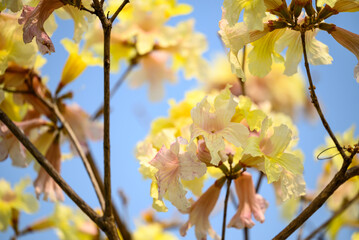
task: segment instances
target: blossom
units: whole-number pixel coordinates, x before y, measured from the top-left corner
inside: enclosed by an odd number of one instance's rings
[[[231,143],[238,147],[244,144],[249,134],[248,129],[240,123],[232,122],[231,120],[235,112],[235,109],[238,103],[234,99],[233,95],[230,92],[228,87],[223,91],[214,99],[214,110],[206,97],[192,109],[191,114],[193,121],[191,128],[191,142],[198,136],[203,136],[203,137],[212,157],[211,163],[217,166],[221,159],[219,153],[225,149],[225,144],[224,139],[228,140]]]
[[[12,160],[12,165],[20,167],[26,167],[30,160],[29,156],[26,153],[26,151],[22,144],[17,139],[6,126],[0,123],[0,161],[4,161],[9,155]],[[28,134],[30,130],[46,124],[46,121],[38,118],[34,119],[28,120],[21,122],[15,124],[27,134]]]
[[[207,61],[202,57],[203,53],[208,49],[208,44],[205,35],[194,31],[194,19],[189,19],[191,20],[180,22],[175,28],[174,35],[176,39],[176,43],[169,47],[168,51],[173,54],[173,68],[177,70],[181,68],[183,70],[185,79],[196,78],[206,79],[208,75],[208,65]]]
[[[22,39],[21,28],[16,21],[16,16],[4,13],[0,13],[0,29],[3,29],[0,33],[0,75],[4,75],[5,71],[10,63],[15,63],[22,66],[27,67],[33,67],[35,62],[37,50],[35,44],[29,44],[25,45]]]
[[[302,59],[303,54],[303,50],[301,42],[301,34],[299,31],[295,31],[288,29],[285,32],[277,42],[276,45],[276,51],[281,52],[287,47],[285,62],[285,69],[284,74],[290,76],[297,72],[297,68]],[[326,45],[319,41],[315,39],[318,29],[313,31],[306,31],[305,36],[306,49],[309,63],[313,65],[323,65],[331,64],[333,58],[329,54],[329,49]],[[301,22],[303,19],[298,21]]]
[[[335,40],[350,51],[357,57],[358,61],[359,61],[359,35],[351,32],[342,28],[338,27],[334,25],[331,25],[332,29],[328,32]],[[354,69],[354,77],[359,84],[359,62],[358,63]]]
[[[234,227],[240,229],[245,227],[250,228],[254,226],[254,222],[252,220],[252,214],[256,220],[262,223],[265,221],[264,213],[268,206],[268,202],[260,195],[255,193],[255,190],[251,174],[244,172],[234,181],[237,195],[239,200],[239,205],[238,209],[236,213],[230,221],[227,227]]]
[[[52,215],[48,219],[55,229],[59,239],[63,240],[72,239],[92,239],[100,233],[97,227],[83,212],[78,209],[73,209],[67,206],[57,203],[56,203],[54,207],[54,211]]]
[[[172,83],[176,81],[176,77],[172,69],[168,68],[166,64],[169,58],[169,53],[162,51],[154,51],[143,57],[138,62],[142,65],[142,69],[136,71],[131,73],[130,77],[130,87],[135,88],[139,87],[147,81],[149,85],[149,97],[151,101],[158,101],[162,99],[164,94],[164,90],[163,81],[166,80],[170,81]]]
[[[49,176],[45,169],[41,167],[38,174],[37,178],[34,182],[35,192],[38,198],[42,192],[44,195],[43,199],[47,201],[48,197],[51,201],[55,201],[59,200],[63,202],[64,198],[62,190],[54,180],[53,178]],[[61,153],[59,139],[59,135],[55,137],[55,138],[50,146],[47,151],[45,157],[55,169],[59,174],[61,169]]]
[[[37,211],[39,207],[38,203],[36,199],[33,195],[24,192],[25,188],[31,183],[31,179],[25,178],[20,181],[12,190],[10,184],[5,179],[0,179],[0,231],[5,231],[11,223],[12,211],[23,211],[29,214]]]
[[[176,142],[172,143],[169,150],[164,145],[150,163],[150,164],[158,169],[156,176],[158,183],[158,189],[159,199],[162,199],[166,193],[170,202],[180,210],[185,211],[189,207],[189,203],[185,196],[186,192],[179,180],[180,178],[184,180],[193,180],[194,178],[198,178],[202,176],[206,173],[206,166],[198,160],[195,154],[196,148],[195,144],[193,142],[188,145],[187,152],[181,153],[180,150],[180,144],[184,145],[188,142],[184,139],[177,137]]]
[[[133,239],[136,240],[145,240],[149,239],[154,240],[164,240],[162,239],[171,240],[177,240],[177,238],[169,232],[164,231],[164,227],[159,223],[149,223],[151,224],[141,225],[137,227],[133,234]]]
[[[4,10],[5,8],[9,9],[13,12],[17,12],[22,9],[23,3],[22,5],[22,0],[0,0],[0,12]]]
[[[289,198],[301,196],[301,195],[305,194],[305,183],[302,176],[304,168],[302,160],[293,152],[288,151],[288,147],[291,141],[292,132],[286,125],[282,124],[271,129],[269,129],[271,124],[267,117],[262,124],[260,135],[259,137],[253,136],[248,139],[248,144],[245,146],[241,162],[247,165],[255,167],[264,172],[267,176],[269,183],[280,181],[282,194],[281,197],[283,201]]]
[[[261,31],[257,30],[250,30],[246,27],[244,23],[237,23],[233,26],[231,26],[226,18],[225,19],[226,10],[222,8],[222,18],[219,23],[219,29],[218,33],[221,37],[221,38],[225,45],[229,50],[228,57],[231,64],[232,73],[236,74],[238,77],[246,79],[239,59],[240,55],[240,50],[247,44],[255,41],[266,35],[269,31],[269,27],[264,27]]]
[[[69,56],[67,60],[63,69],[61,79],[56,91],[57,93],[66,85],[74,80],[85,70],[87,66],[91,65],[95,66],[96,65],[101,65],[102,62],[97,58],[95,58],[91,52],[85,49],[81,51],[79,50],[79,46],[70,40],[68,39],[63,39],[61,42],[65,48],[69,52]]]
[[[173,45],[175,42],[175,30],[172,28],[164,25],[167,19],[163,13],[163,9],[160,8],[154,9],[151,13],[139,8],[135,8],[133,13],[136,18],[126,20],[115,26],[115,27],[121,34],[118,36],[124,41],[131,41],[134,37],[136,40],[136,48],[139,54],[143,55],[150,52],[153,48],[155,44],[157,44],[162,47],[167,47]]]
[[[71,105],[65,105],[62,113],[65,119],[69,124],[74,132],[80,143],[82,148],[86,152],[88,151],[87,140],[89,139],[94,141],[99,140],[103,138],[103,125],[99,122],[91,120],[89,115],[82,109],[76,103]]]
[[[200,240],[207,239],[207,233],[212,238],[216,240],[221,239],[215,232],[211,226],[209,220],[209,216],[215,206],[219,196],[221,189],[225,182],[224,178],[218,180],[203,194],[200,197],[196,202],[192,204],[191,208],[189,210],[189,219],[180,229],[180,235],[185,236],[189,228],[191,228],[194,224],[195,228],[195,232],[196,238]]]
[[[25,43],[30,43],[34,37],[36,37],[36,41],[40,51],[43,54],[55,52],[54,46],[49,36],[45,31],[43,26],[48,17],[52,14],[53,11],[65,5],[61,0],[52,0],[54,1],[46,0],[41,0],[36,8],[25,5],[22,12],[21,16],[19,19],[19,24],[24,24],[23,29],[23,39]]]

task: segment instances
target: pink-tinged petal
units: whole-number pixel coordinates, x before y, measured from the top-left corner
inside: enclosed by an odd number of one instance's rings
[[[250,228],[255,225],[252,219],[252,214],[258,222],[263,223],[265,219],[264,214],[265,211],[268,206],[268,204],[260,195],[256,194],[251,174],[244,172],[235,180],[235,185],[236,191],[239,201],[239,206],[237,211],[229,223],[227,227],[234,227],[240,229],[245,227]]]
[[[28,6],[24,6],[23,11],[19,19],[19,24],[24,24],[23,31],[23,39],[25,43],[30,43],[34,37],[36,37],[36,41],[40,51],[43,54],[55,52],[54,46],[50,38],[45,31],[43,26],[48,17],[52,14],[53,11],[65,5],[59,0],[41,0],[36,8]]]
[[[156,155],[149,163],[153,166],[158,169],[157,173],[155,174],[158,185],[158,199],[160,200],[165,197],[176,207],[181,211],[187,211],[190,205],[186,197],[187,190],[185,190],[180,182],[180,177],[185,180],[192,180],[196,177],[200,177],[206,173],[206,166],[198,160],[195,153],[196,147],[193,141],[188,147],[187,152],[183,153],[180,153],[180,144],[187,144],[186,140],[182,138],[177,138],[173,144],[172,142],[169,151],[164,145]]]
[[[150,164],[158,169],[156,176],[158,183],[159,195],[159,199],[163,198],[169,187],[178,180],[178,172],[179,164],[177,155],[163,146],[160,150],[156,155],[154,159],[150,161]]]
[[[57,184],[48,174],[42,167],[39,171],[38,176],[34,182],[35,192],[38,198],[42,194],[44,194],[43,200],[47,200],[48,198],[52,201],[63,201],[64,197],[63,193],[61,189]],[[57,136],[47,151],[46,158],[57,171],[59,174],[61,170],[61,152],[60,148],[59,137]]]
[[[199,160],[207,165],[210,165],[211,159],[212,159],[209,151],[206,145],[204,140],[202,139],[198,141],[198,143],[197,156]]]
[[[209,221],[209,216],[215,206],[219,196],[221,189],[226,180],[220,179],[215,182],[191,207],[189,211],[189,219],[180,229],[180,235],[185,236],[189,228],[195,225],[195,232],[196,238],[201,240],[203,239],[207,239],[207,233],[214,239],[220,239],[219,237],[212,228]]]
[[[23,168],[28,166],[30,160],[27,157],[27,155],[23,146],[19,141],[14,139],[10,149],[9,150],[9,155],[12,160],[12,165],[20,167],[24,167]]]
[[[195,148],[193,149],[187,149],[187,152],[186,152],[180,156],[179,155],[179,159],[180,167],[179,172],[181,179],[186,180],[192,180],[195,178],[199,178],[203,176],[206,172],[207,168],[206,165],[198,160],[196,154],[196,148],[194,143],[192,142],[189,147],[193,146]]]

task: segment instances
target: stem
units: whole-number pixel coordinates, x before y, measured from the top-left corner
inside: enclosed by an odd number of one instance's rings
[[[102,229],[105,227],[102,220],[94,210],[80,197],[76,193],[65,181],[51,164],[38,150],[29,140],[24,134],[9,118],[0,108],[0,119],[8,128],[13,134],[32,155],[38,162],[54,180],[69,197],[84,213]]]
[[[225,199],[224,204],[223,223],[222,221],[222,238],[220,239],[225,240],[225,236],[226,220],[227,210],[229,197],[230,189],[231,184],[232,180],[230,177],[228,180],[227,178],[227,187]]]
[[[309,88],[312,101],[312,102],[318,113],[324,127],[330,136],[341,155],[344,161],[348,161],[348,158],[331,129],[323,114],[316,95],[315,91],[315,87],[313,83],[309,67],[309,65],[306,51],[305,36],[305,32],[301,31],[301,39],[306,71],[307,75],[310,86],[310,88]]]
[[[244,45],[243,49],[242,64],[242,68],[244,75],[245,73],[245,68],[246,52],[246,45]],[[244,96],[246,96],[246,92],[245,83],[243,80],[242,82],[242,78],[238,78],[238,80],[241,86],[242,94]]]
[[[260,172],[260,173],[259,177],[257,181],[256,187],[255,191],[256,189],[256,193],[258,193],[261,185],[262,180],[264,175],[263,172]]]
[[[120,13],[127,3],[129,3],[129,0],[124,0],[123,2],[116,11],[113,15],[110,20],[111,24],[112,24],[117,17],[119,13]]]
[[[325,128],[331,137],[335,144],[338,150],[343,158],[343,163],[341,168],[329,183],[309,205],[276,236],[272,239],[278,240],[279,239],[286,239],[308,219],[313,213],[317,211],[334,192],[336,189],[349,179],[348,177],[347,170],[353,158],[358,151],[358,149],[355,149],[350,156],[346,155],[331,130],[322,112],[314,90],[315,88],[313,84],[309,68],[305,45],[305,32],[301,32],[301,36],[305,65],[309,82],[312,101],[320,117]]]
[[[88,159],[87,158],[76,136],[71,127],[67,122],[59,110],[56,104],[49,103],[47,100],[43,99],[40,95],[35,92],[37,91],[33,91],[33,94],[52,112],[63,126],[66,131],[67,132],[70,139],[70,140],[74,146],[82,161],[88,174],[95,191],[96,194],[102,208],[103,210],[104,208],[104,198],[102,193],[101,193],[98,181],[97,181]]]
[[[123,239],[132,239],[131,234],[128,230],[125,223],[121,220],[120,216],[113,202],[112,201],[112,205],[114,217],[116,224],[123,237]],[[94,173],[96,179],[99,184],[102,194],[104,194],[104,186],[103,181],[97,166],[91,152],[87,152],[86,156],[89,160],[89,162]]]
[[[131,63],[126,69],[125,71],[117,81],[116,83],[111,90],[110,95],[110,99],[115,95],[117,91],[120,87],[129,74],[133,69],[136,64],[132,63]],[[93,115],[92,115],[91,119],[93,120],[97,120],[104,112],[104,105],[103,103]]]
[[[354,197],[349,201],[347,202],[337,211],[326,221],[316,229],[307,237],[303,240],[307,240],[311,239],[318,233],[323,229],[329,225],[334,219],[342,213],[356,201],[359,197],[359,193],[357,193],[355,197]]]
[[[247,240],[249,239],[249,230],[246,226],[244,229],[244,239]]]

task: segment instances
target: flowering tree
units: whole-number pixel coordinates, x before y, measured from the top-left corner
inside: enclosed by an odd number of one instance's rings
[[[194,20],[184,20],[172,25],[172,18],[191,13],[191,6],[172,0],[131,1],[99,0],[0,0],[0,160],[10,162],[15,167],[27,168],[33,162],[37,175],[36,179],[23,178],[14,188],[6,179],[0,179],[0,229],[13,239],[31,236],[48,229],[55,229],[61,239],[177,239],[168,230],[175,227],[183,237],[193,226],[195,239],[226,239],[226,228],[243,229],[244,239],[250,239],[249,229],[256,229],[255,220],[266,225],[266,210],[275,204],[259,191],[265,181],[273,186],[275,197],[290,223],[273,237],[265,234],[265,238],[286,239],[298,229],[298,239],[303,239],[303,230],[309,239],[320,233],[335,238],[342,227],[353,226],[358,230],[359,184],[359,143],[353,127],[342,134],[334,134],[318,99],[309,65],[328,65],[333,61],[326,44],[316,39],[318,31],[326,31],[336,41],[359,59],[359,35],[330,23],[331,16],[359,10],[359,0],[294,0],[290,3],[280,0],[224,0],[218,30],[226,55],[218,56],[211,66],[204,57],[207,47],[206,36],[195,31]],[[129,227],[133,219],[118,209],[113,200],[111,174],[117,172],[112,161],[110,139],[110,110],[118,106],[109,102],[125,80],[132,89],[148,83],[148,98],[152,101],[161,101],[165,95],[165,80],[174,84],[181,75],[186,79],[197,79],[201,86],[188,92],[182,101],[171,100],[168,116],[153,120],[147,135],[134,146],[140,173],[147,182],[153,209],[159,212],[176,211],[188,215],[188,221],[160,219],[151,211],[147,211],[135,230]],[[314,156],[324,161],[317,189],[312,191],[306,190],[304,155],[298,144],[299,134],[295,122],[300,112],[306,112],[307,120],[320,121],[328,136],[326,144],[318,147]],[[90,66],[102,68],[103,76],[100,85],[103,89],[103,101],[97,103],[100,107],[91,115],[73,100],[77,97],[72,89],[81,74]],[[63,19],[72,18],[74,25],[73,39],[64,38],[60,42],[69,54],[56,85],[49,84],[40,70],[46,68],[44,54],[56,57],[58,44],[52,35],[56,29],[55,15]],[[98,202],[90,204],[61,173],[62,161],[73,158],[80,158],[87,175]],[[22,225],[22,213],[33,214],[39,209],[40,198],[54,202],[54,212],[39,219],[33,218],[27,226]],[[312,231],[306,231],[308,220],[325,202],[331,216]],[[211,217],[218,201],[223,203],[219,208],[222,215],[220,232],[211,226]],[[101,161],[96,161],[90,141],[103,141]],[[306,96],[304,78],[298,71],[298,66],[303,60],[310,96]],[[114,84],[110,85],[110,74],[120,70],[122,77]],[[62,204],[66,195],[79,209],[74,209]],[[36,197],[23,191],[32,181]],[[122,152],[118,156],[112,155],[112,159],[120,158],[122,170],[128,166],[121,158],[126,154]],[[235,206],[235,212],[226,223],[229,204]],[[359,83],[359,63],[354,68],[354,79]],[[119,185],[131,185],[131,179]],[[358,233],[353,233],[352,239],[359,239]],[[123,142],[132,136],[121,136]],[[126,196],[120,194],[126,207]],[[243,235],[239,229],[233,236]],[[122,110],[122,118],[129,114]],[[87,102],[93,97],[88,93]],[[223,188],[224,198],[220,197]],[[256,185],[253,179],[257,175]]]

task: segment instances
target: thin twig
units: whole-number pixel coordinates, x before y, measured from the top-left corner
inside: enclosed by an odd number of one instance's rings
[[[260,171],[260,174],[256,184],[256,188],[255,191],[256,189],[256,193],[258,193],[261,185],[262,179],[263,181],[264,173]]]
[[[115,224],[114,219],[112,208],[111,185],[111,176],[110,153],[110,46],[112,23],[105,14],[103,10],[103,6],[100,4],[99,0],[93,0],[93,6],[95,10],[97,16],[100,20],[102,25],[103,30],[104,44],[103,70],[104,74],[104,140],[103,144],[104,160],[104,187],[105,205],[105,209],[103,219],[107,226],[106,233],[107,237],[111,240],[119,240],[118,232]],[[120,12],[116,10],[117,14]]]
[[[307,240],[311,239],[318,233],[323,229],[329,225],[334,219],[342,213],[356,201],[358,200],[359,196],[359,191],[351,200],[343,204],[343,206],[338,210],[326,221],[316,229],[307,237],[303,240]]]
[[[112,203],[114,217],[116,224],[124,239],[128,240],[131,239],[131,234],[127,228],[125,223],[122,220],[115,206],[113,200]],[[89,150],[86,155],[86,156],[88,159],[97,181],[99,183],[100,189],[103,195],[104,195],[104,187],[103,180],[97,166],[93,157],[93,156]]]
[[[245,69],[246,53],[246,45],[244,45],[243,49],[242,64],[242,69],[244,75],[245,73]],[[242,94],[244,96],[246,96],[246,92],[245,83],[242,78],[238,78],[238,80],[241,86]]]
[[[313,104],[316,109],[324,127],[330,136],[341,155],[344,161],[347,161],[348,158],[344,151],[342,147],[339,143],[336,137],[332,131],[328,123],[325,118],[320,106],[318,99],[315,92],[315,87],[313,83],[311,75],[307,56],[305,38],[305,32],[301,31],[301,37],[303,52],[305,64],[306,71],[308,79],[310,86],[310,88],[309,88],[312,101]]]
[[[332,138],[338,150],[343,158],[343,163],[341,169],[337,172],[333,178],[329,183],[309,205],[276,236],[273,239],[277,240],[282,239],[286,239],[308,219],[311,215],[317,211],[334,192],[337,188],[343,184],[348,178],[347,174],[347,170],[353,158],[359,149],[356,148],[348,157],[344,152],[330,128],[324,117],[319,105],[317,98],[315,94],[314,87],[311,76],[306,52],[305,43],[305,32],[301,32],[301,37],[304,57],[305,65],[307,73],[310,86],[311,95],[313,103],[316,108],[324,126]]]
[[[226,194],[224,202],[224,211],[223,215],[222,230],[222,238],[220,239],[225,240],[225,236],[226,222],[227,210],[229,197],[230,189],[231,184],[232,180],[230,177],[228,180],[227,178],[227,187]]]
[[[116,11],[111,18],[110,21],[112,23],[114,22],[118,15],[122,10],[125,6],[125,5],[129,3],[129,0],[124,0],[123,2]]]
[[[116,83],[111,90],[110,95],[110,99],[115,95],[118,90],[122,85],[122,84],[125,80],[129,74],[133,69],[136,64],[134,63],[130,63],[132,64],[129,64],[125,71],[117,81]],[[102,104],[98,109],[92,116],[91,118],[92,120],[96,120],[103,114],[104,110],[104,104]]]
[[[38,150],[29,140],[22,132],[9,118],[0,108],[0,119],[8,128],[13,134],[22,144],[33,156],[38,162],[54,180],[76,205],[93,221],[102,229],[105,227],[100,216],[80,197],[76,193],[66,182],[59,174],[56,170],[51,164]]]
[[[83,163],[88,174],[95,191],[96,194],[102,208],[103,209],[104,209],[105,205],[104,197],[100,189],[99,184],[95,177],[92,169],[91,168],[89,161],[86,156],[73,130],[61,113],[58,108],[56,104],[54,104],[50,103],[34,91],[34,95],[52,112],[63,126],[76,150],[80,157]]]

